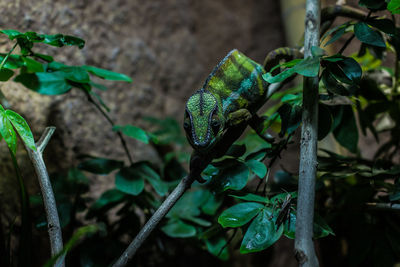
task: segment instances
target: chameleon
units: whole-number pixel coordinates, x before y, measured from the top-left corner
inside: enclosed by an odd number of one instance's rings
[[[188,100],[186,104],[183,126],[185,130],[187,138],[189,142],[196,152],[205,155],[221,140],[228,129],[244,123],[248,123],[253,119],[258,118],[256,113],[267,100],[268,96],[268,84],[261,76],[267,72],[263,66],[248,57],[236,49],[234,49],[227,54],[213,70],[204,83],[201,89],[197,90]],[[280,62],[278,57],[293,57],[297,54],[289,48],[279,48],[269,53],[264,64],[268,69]]]

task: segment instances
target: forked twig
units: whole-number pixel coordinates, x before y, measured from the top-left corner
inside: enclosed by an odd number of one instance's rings
[[[46,166],[43,159],[43,152],[50,139],[56,128],[54,127],[47,127],[39,140],[36,144],[36,151],[31,149],[25,145],[25,146],[38,178],[41,191],[46,214],[49,237],[50,241],[51,251],[51,255],[54,256],[61,252],[63,248],[62,233],[55,199],[52,187],[47,170]],[[55,265],[56,266],[64,266],[64,256],[60,256]]]

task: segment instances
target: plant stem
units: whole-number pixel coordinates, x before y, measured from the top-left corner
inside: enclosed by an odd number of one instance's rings
[[[2,61],[0,65],[0,70],[2,70],[4,65],[8,59],[9,57],[16,47],[18,43],[16,42],[12,48],[7,54]]]
[[[115,124],[113,121],[103,109],[99,106],[97,102],[95,102],[88,92],[85,92],[88,98],[88,101],[94,105],[98,111],[102,114],[111,125],[111,126],[115,126]],[[133,161],[131,157],[130,152],[127,145],[125,140],[121,132],[119,131],[117,131],[117,135],[118,135],[125,152],[131,165],[133,164]]]
[[[189,175],[184,178],[181,181],[157,210],[147,222],[136,236],[135,238],[123,253],[120,257],[112,266],[115,267],[120,267],[125,266],[128,262],[135,254],[138,249],[147,238],[149,235],[155,228],[161,220],[175,204],[194,181],[195,177],[193,175]]]
[[[38,178],[41,191],[46,214],[49,237],[50,241],[51,251],[51,255],[54,256],[61,252],[63,249],[63,245],[61,228],[55,199],[52,187],[46,167],[43,158],[42,154],[51,137],[55,130],[55,127],[47,127],[39,140],[36,145],[36,151],[33,150],[26,146],[25,146]],[[55,266],[64,266],[64,256],[61,256],[56,262]]]
[[[366,207],[369,209],[374,210],[393,210],[400,211],[400,204],[386,203],[366,203]]]
[[[195,179],[202,180],[201,175],[203,171],[214,158],[218,158],[224,155],[229,148],[241,135],[247,127],[248,122],[243,122],[243,123],[228,129],[221,139],[210,152],[206,155],[198,154],[195,150],[190,159],[190,172],[188,176],[184,177],[173,191],[161,205],[140,231],[128,247],[113,265],[113,267],[121,267],[126,265],[130,259],[134,256],[138,249],[162,219],[176,203],[187,189],[189,188]]]
[[[317,147],[318,125],[318,77],[310,78],[305,77],[303,85],[303,102],[302,123],[300,149],[300,157],[297,214],[295,244],[295,254],[300,266],[318,266],[318,259],[316,255],[312,238],[313,234],[314,203],[315,193],[315,184],[317,165]],[[320,0],[306,0],[306,8],[304,50],[304,58],[312,56],[311,51],[311,46],[319,46],[320,14]]]

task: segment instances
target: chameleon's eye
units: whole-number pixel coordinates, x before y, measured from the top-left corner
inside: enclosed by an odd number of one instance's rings
[[[215,136],[217,134],[220,128],[220,122],[217,120],[213,120],[211,123],[212,130],[213,130]]]

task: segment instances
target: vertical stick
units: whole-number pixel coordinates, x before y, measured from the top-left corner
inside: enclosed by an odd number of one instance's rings
[[[63,250],[63,245],[61,228],[57,209],[54,195],[52,187],[46,167],[43,159],[42,154],[46,146],[55,130],[55,127],[47,127],[39,140],[36,145],[37,148],[36,151],[31,150],[30,148],[26,146],[27,151],[29,156],[31,160],[38,178],[41,191],[46,214],[49,237],[50,241],[51,251],[51,255],[54,256]],[[59,257],[55,265],[60,267],[64,266],[64,255]]]
[[[314,201],[315,193],[315,183],[317,164],[317,145],[318,123],[318,77],[313,78],[304,78],[303,89],[303,103],[302,126],[300,149],[299,184],[298,187],[298,197],[295,244],[295,254],[300,266],[318,266],[318,260],[316,255],[312,238],[313,234]],[[311,57],[311,47],[319,45],[320,6],[320,0],[307,0],[306,5],[304,57]]]

